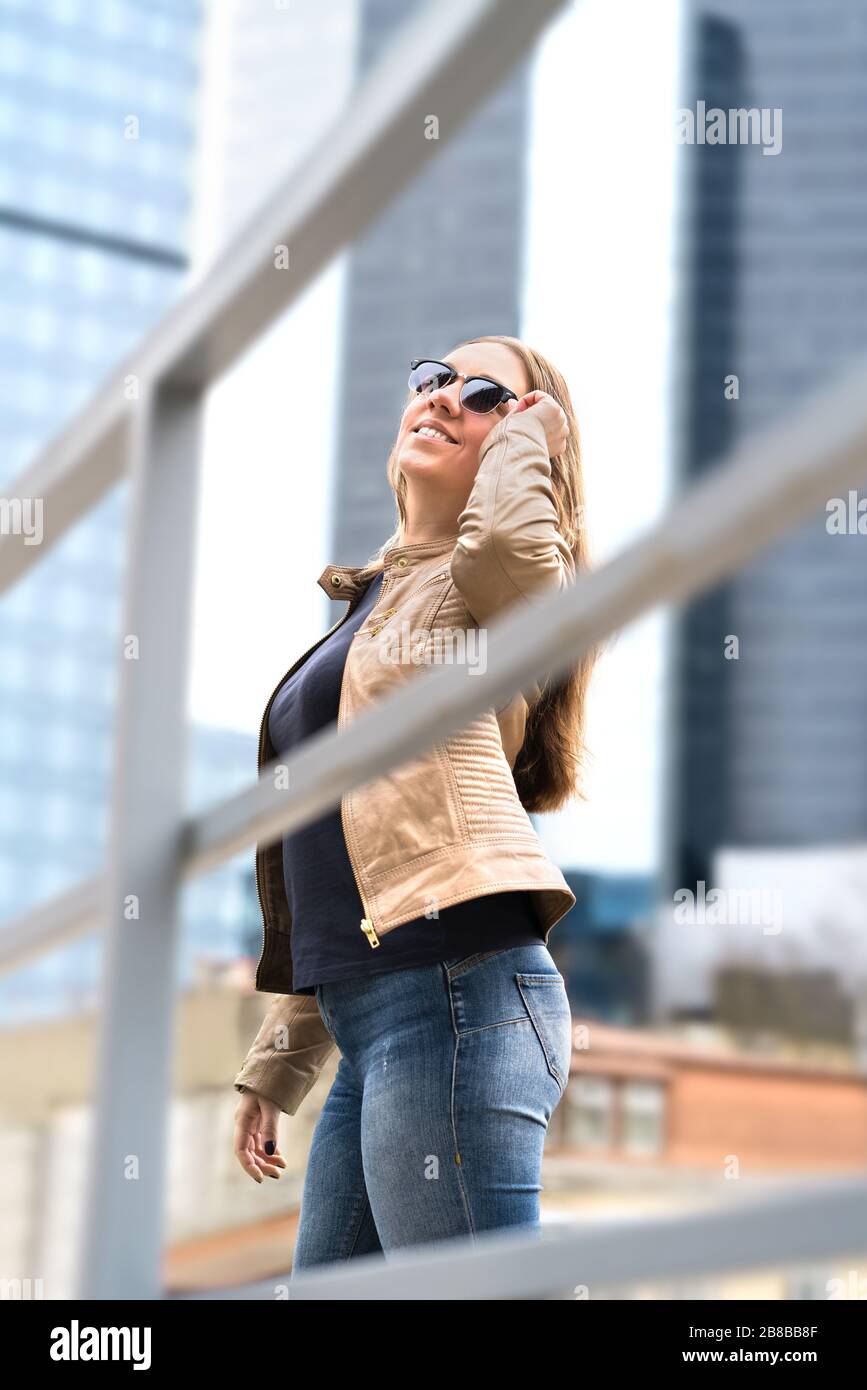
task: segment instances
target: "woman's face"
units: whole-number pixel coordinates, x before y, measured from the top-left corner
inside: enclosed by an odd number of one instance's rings
[[[475,414],[461,406],[460,395],[464,382],[460,378],[448,386],[417,395],[408,405],[401,420],[397,444],[398,463],[409,484],[439,485],[461,505],[468,495],[479,466],[479,451],[486,436],[516,406],[512,400],[485,415]],[[457,348],[445,361],[460,373],[484,375],[511,389],[519,398],[531,390],[521,361],[505,344],[481,343]],[[434,438],[417,432],[424,421],[448,436],[448,440]]]

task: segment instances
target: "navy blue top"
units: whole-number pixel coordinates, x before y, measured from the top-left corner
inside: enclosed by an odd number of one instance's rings
[[[312,995],[317,984],[430,963],[509,945],[533,944],[544,936],[528,890],[499,892],[459,902],[440,910],[438,918],[418,918],[402,924],[381,936],[379,948],[372,948],[360,926],[364,911],[346,846],[339,805],[328,814],[283,838],[283,858],[285,889],[292,920],[291,944],[294,993]],[[352,638],[376,603],[383,582],[381,572],[370,584],[350,617],[280,686],[269,711],[269,734],[276,756],[283,758],[305,739],[337,720],[343,671]]]

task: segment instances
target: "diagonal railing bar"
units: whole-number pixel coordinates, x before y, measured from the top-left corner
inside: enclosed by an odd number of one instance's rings
[[[847,1255],[855,1257],[867,1252],[867,1181],[862,1177],[787,1182],[784,1188],[757,1198],[734,1198],[676,1214],[664,1213],[624,1220],[576,1218],[568,1224],[544,1225],[531,1231],[502,1230],[435,1242],[382,1255],[371,1254],[297,1273],[290,1286],[292,1301],[329,1300],[430,1300],[463,1301],[555,1296],[593,1299],[616,1287],[816,1261]],[[235,1298],[273,1300],[275,1287],[289,1283],[289,1272],[245,1286],[172,1295],[172,1299]]]
[[[63,948],[100,927],[104,905],[105,881],[104,872],[97,872],[12,919],[6,924],[0,924],[0,975],[22,968],[45,955]]]
[[[0,593],[19,578],[126,472],[125,423],[131,409],[129,382],[205,388],[217,381],[303,292],[353,238],[357,238],[460,129],[519,61],[531,53],[537,36],[568,0],[433,0],[407,19],[354,92],[350,102],[304,159],[287,174],[270,198],[246,221],[203,279],[188,290],[128,357],[119,364],[96,395],[20,476],[4,486],[7,497],[43,499],[43,539],[39,546],[23,545],[18,535],[0,535]],[[440,122],[439,139],[425,138],[425,121],[434,113]],[[275,266],[275,248],[288,247],[289,270]]]

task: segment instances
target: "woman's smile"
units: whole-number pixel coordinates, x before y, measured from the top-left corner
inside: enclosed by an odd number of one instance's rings
[[[413,433],[422,438],[427,438],[435,441],[453,445],[457,442],[453,438],[440,428],[427,423],[425,423],[415,428]]]

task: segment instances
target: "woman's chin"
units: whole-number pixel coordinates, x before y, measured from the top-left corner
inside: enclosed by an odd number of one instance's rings
[[[446,447],[454,447],[443,445],[441,449],[429,449],[424,446],[409,445],[400,455],[399,465],[403,472],[422,472],[441,467],[444,461],[444,455]]]

